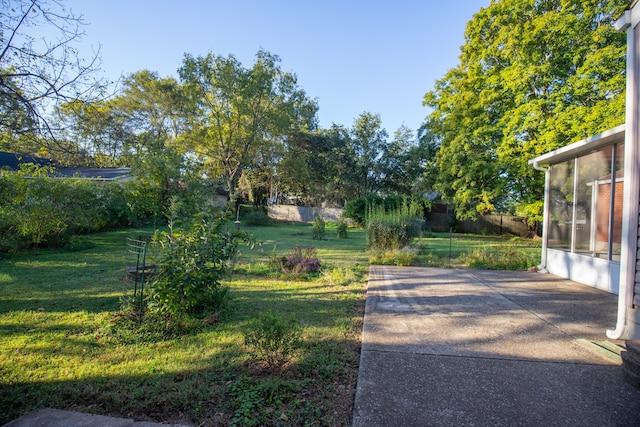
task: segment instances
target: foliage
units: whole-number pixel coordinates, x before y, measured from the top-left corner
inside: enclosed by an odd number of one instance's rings
[[[244,343],[250,350],[251,357],[265,362],[269,368],[277,368],[281,367],[291,359],[299,347],[303,331],[293,314],[284,317],[269,310],[263,313],[259,313],[256,319],[251,322],[244,334]]]
[[[133,305],[134,300],[130,300],[131,304],[125,305],[121,311],[114,313],[108,326],[100,330],[99,336],[102,342],[110,341],[119,344],[152,343],[174,339],[191,334],[196,334],[205,327],[203,320],[196,319],[184,313],[175,314],[152,312],[145,313],[144,317],[140,318],[138,308]]]
[[[387,139],[388,135],[386,131],[382,126],[382,121],[380,115],[364,112],[357,117],[354,123],[353,130],[353,142],[356,159],[356,179],[358,183],[358,191],[357,195],[362,196],[373,193],[381,190],[381,177],[383,173],[380,160],[387,147]]]
[[[314,132],[299,132],[286,138],[286,145],[283,159],[279,162],[278,167],[282,187],[289,194],[298,196],[308,203],[317,203],[322,200],[331,203],[340,204],[357,192],[356,171],[356,158],[351,136],[349,130],[341,126],[334,125],[329,129],[321,129]]]
[[[348,236],[348,226],[346,222],[342,219],[341,219],[337,222],[336,227],[336,235],[338,239],[346,239]]]
[[[345,209],[342,216],[353,220],[358,227],[364,227],[366,224],[366,218],[369,210],[373,209],[388,212],[402,210],[408,202],[415,215],[419,216],[423,215],[425,211],[429,206],[429,202],[421,196],[415,196],[411,198],[397,194],[389,194],[383,197],[376,194],[369,194],[368,196],[348,201],[345,205]]]
[[[152,325],[153,319],[162,322],[174,316],[147,313],[149,321],[138,330],[135,315],[128,327],[113,324],[112,319],[120,313],[121,297],[131,295],[134,284],[122,280],[126,265],[125,238],[154,231],[147,228],[110,231],[82,236],[84,249],[72,252],[66,249],[42,249],[26,254],[9,254],[0,259],[0,385],[0,425],[44,406],[123,417],[189,425],[248,425],[252,422],[263,425],[348,425],[351,421],[352,402],[356,383],[364,299],[362,278],[366,272],[361,262],[366,260],[364,234],[359,230],[354,231],[349,241],[334,239],[318,242],[319,253],[344,267],[359,271],[358,280],[347,285],[335,286],[321,279],[313,281],[274,277],[257,268],[247,275],[235,275],[222,283],[231,290],[233,309],[228,311],[223,322],[213,325],[188,315],[170,328]],[[292,312],[304,327],[304,340],[295,362],[273,371],[260,369],[263,364],[251,364],[243,344],[243,333],[249,320],[268,309],[286,318]],[[309,236],[296,236],[298,231],[308,229],[308,225],[278,224],[251,229],[258,239],[271,242],[286,251],[291,244],[304,244]],[[267,255],[256,249],[243,249],[237,267],[259,264]]]
[[[536,266],[539,262],[539,254],[533,254],[511,244],[502,244],[504,245],[489,246],[476,249],[472,251],[463,257],[464,262],[471,268],[481,269],[504,270],[526,270]]]
[[[388,265],[407,266],[414,265],[418,258],[418,254],[416,248],[404,247],[401,249],[394,249],[383,251],[373,251],[370,258],[370,264]]]
[[[245,233],[237,230],[229,231],[227,218],[220,214],[213,214],[205,211],[198,215],[189,228],[180,230],[175,227],[173,221],[169,223],[169,230],[160,232],[154,241],[162,248],[158,266],[158,271],[151,283],[149,306],[150,310],[162,313],[172,313],[216,314],[225,308],[226,292],[221,283],[223,276],[227,273],[229,264],[236,254],[239,241],[251,242],[250,237]]]
[[[278,57],[260,49],[256,55],[256,60],[251,68],[246,68],[233,56],[224,57],[211,54],[195,57],[186,53],[179,73],[194,112],[188,119],[189,129],[183,141],[191,152],[196,152],[203,161],[203,173],[213,177],[221,177],[233,201],[243,171],[253,168],[265,154],[277,154],[272,144],[277,144],[290,130],[305,129],[314,130],[317,107],[297,85],[296,75],[281,70]]]
[[[123,183],[113,182],[98,183],[78,178],[54,178],[50,176],[51,169],[24,166],[22,170],[17,172],[5,172],[0,175],[0,206],[0,251],[16,250],[27,247],[60,246],[68,244],[74,234],[90,232],[136,224],[147,220],[159,210],[155,189],[142,183],[132,182]]]
[[[415,237],[418,237],[422,229],[423,221],[418,214],[419,205],[405,202],[402,207],[396,209],[389,212],[386,211],[383,206],[369,206],[366,219],[367,237],[367,241],[369,249],[400,249],[410,244]]]
[[[627,0],[558,0],[541,2],[532,0],[505,0],[492,3],[478,12],[468,24],[459,65],[448,72],[425,97],[424,103],[433,110],[427,119],[424,131],[429,140],[439,144],[436,160],[437,171],[435,186],[444,199],[453,202],[458,219],[473,218],[476,214],[518,207],[533,214],[533,207],[524,206],[542,200],[543,176],[528,165],[528,159],[621,124],[624,120],[625,62],[625,34],[615,30],[611,24],[629,4]]]
[[[383,200],[379,195],[371,194],[366,197],[363,197],[348,201],[345,205],[345,209],[343,213],[343,217],[352,219],[358,227],[364,227],[366,222],[367,207],[382,204]]]
[[[356,281],[356,275],[352,268],[340,267],[332,267],[334,268],[324,269],[323,272],[323,279],[330,283],[334,285],[340,286],[347,285],[355,281]]]
[[[406,195],[421,194],[431,189],[426,184],[424,178],[424,162],[431,159],[432,155],[425,143],[424,139],[416,138],[416,134],[409,128],[403,125],[394,133],[394,137],[383,152],[380,161],[382,171],[380,181],[382,191],[386,194],[399,194]]]
[[[298,275],[311,273],[321,271],[321,263],[317,256],[317,252],[315,248],[311,247],[293,247],[289,255],[280,257],[277,256],[276,250],[274,246],[272,257],[270,259],[270,267],[275,270]]]
[[[326,229],[326,224],[324,220],[319,216],[316,216],[313,223],[312,228],[312,239],[315,240],[323,240],[325,239]]]
[[[242,216],[242,220],[247,224],[245,225],[254,226],[267,226],[273,224],[273,220],[268,216],[267,212],[263,209],[254,209],[248,212],[247,212]]]
[[[230,386],[229,393],[232,399],[232,404],[235,411],[230,426],[256,426],[286,424],[290,422],[289,417],[281,408],[286,408],[291,402],[292,396],[300,392],[303,382],[277,377],[273,377],[265,379],[255,379],[247,376],[243,376]],[[267,409],[279,408],[277,411]],[[315,418],[319,417],[319,414],[314,414]]]

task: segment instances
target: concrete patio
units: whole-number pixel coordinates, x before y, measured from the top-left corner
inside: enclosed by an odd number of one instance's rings
[[[551,275],[528,272],[504,272],[448,269],[371,266],[365,315],[361,358],[353,421],[354,427],[377,426],[629,426],[640,425],[640,392],[624,381],[617,356],[588,343],[606,341],[605,330],[615,326],[617,300],[615,295]],[[608,343],[613,348],[623,342]]]

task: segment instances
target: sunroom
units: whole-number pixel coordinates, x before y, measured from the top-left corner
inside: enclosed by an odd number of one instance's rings
[[[543,155],[529,161],[537,170],[545,171],[545,189],[542,260],[539,268],[552,274],[586,284],[617,294],[619,290],[623,214],[625,125],[615,128]]]

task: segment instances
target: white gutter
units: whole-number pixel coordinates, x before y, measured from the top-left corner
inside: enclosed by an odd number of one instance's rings
[[[548,231],[548,227],[550,190],[549,191],[550,183],[550,168],[545,168],[539,165],[537,161],[530,162],[535,169],[545,173],[544,199],[543,206],[543,224],[542,247],[541,264],[536,268],[540,272],[546,272],[547,260]]]
[[[621,18],[614,23],[614,27],[619,31],[627,31],[627,73],[626,106],[625,152],[624,183],[621,253],[620,267],[621,265],[616,328],[612,330],[607,330],[606,334],[609,339],[625,339],[629,337],[629,332],[627,326],[627,319],[632,302],[635,283],[636,263],[638,240],[638,206],[640,201],[637,187],[639,179],[637,155],[639,101],[637,81],[639,77],[636,68],[636,62],[639,57],[637,50],[635,25],[638,21],[638,13],[637,2],[634,2]]]

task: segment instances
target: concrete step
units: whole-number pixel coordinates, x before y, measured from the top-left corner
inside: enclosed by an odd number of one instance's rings
[[[628,353],[631,358],[636,360],[640,362],[640,340],[629,340],[625,341],[625,346]]]
[[[626,381],[638,388],[640,388],[640,340],[627,340],[625,343],[626,347],[626,351],[622,352],[621,356],[622,360],[622,367],[623,375]]]
[[[607,341],[596,342],[583,339],[576,340],[581,344],[602,355],[618,363],[622,363],[621,353],[624,351],[624,347],[618,345]]]
[[[640,360],[633,359],[629,354],[628,352],[622,352],[622,355],[621,353],[623,367],[624,367],[629,371],[637,375],[640,375]]]
[[[626,366],[623,365],[622,368],[623,376],[626,382],[640,389],[640,375],[638,375],[628,370]]]

